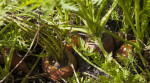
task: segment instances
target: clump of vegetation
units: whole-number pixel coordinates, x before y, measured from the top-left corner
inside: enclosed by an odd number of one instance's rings
[[[12,73],[17,66],[12,69],[10,68],[14,57],[15,50],[19,50],[23,54],[21,60],[16,64],[20,65],[27,58],[31,60],[33,55],[36,60],[35,64],[28,62],[25,63],[29,68],[28,74],[26,76],[22,74],[23,78],[22,82],[29,81],[29,75],[36,75],[33,71],[38,66],[43,67],[43,69],[38,69],[40,75],[42,71],[44,76],[45,76],[50,80],[56,81],[73,82],[103,82],[128,82],[148,82],[150,77],[149,64],[150,60],[149,59],[150,51],[149,53],[150,39],[150,29],[149,25],[150,21],[149,19],[150,13],[150,0],[110,0],[38,0],[40,1],[34,0],[13,0],[1,0],[0,3],[0,41],[0,46],[1,50],[0,55],[0,60],[3,60],[4,65],[3,63],[0,67],[0,82],[11,81],[6,78],[14,77]],[[80,61],[74,57],[79,56],[85,61],[92,66],[103,73],[93,78],[90,74],[85,76],[81,71],[76,72],[76,68],[78,71],[78,65]],[[3,48],[7,48],[5,47],[10,48],[7,58],[5,55]],[[39,77],[42,81],[46,82],[48,80],[42,80],[45,78]],[[42,58],[41,62],[38,61]]]

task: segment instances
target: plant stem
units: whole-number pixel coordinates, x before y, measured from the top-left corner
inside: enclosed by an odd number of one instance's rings
[[[107,0],[103,0],[101,5],[96,16],[96,18],[95,22],[99,22],[98,21],[101,17],[102,10],[103,10],[106,4]]]
[[[140,52],[139,50],[138,53],[138,54],[140,57],[144,66],[145,67],[146,67],[146,63],[143,57]]]
[[[140,7],[139,9],[140,0],[135,0],[135,19],[136,25],[135,23],[137,32],[136,41],[137,45],[140,45],[138,46],[142,48],[143,47],[139,40],[139,38],[142,42],[143,40],[144,39],[140,36],[144,35],[140,32],[141,29],[140,28],[139,15],[140,11],[139,13],[140,9],[139,11]]]
[[[136,25],[135,23],[137,31],[137,36],[140,40],[140,25],[139,22],[140,24],[139,19],[139,12],[140,14],[139,9],[140,0],[135,0],[135,19]]]
[[[102,51],[105,57],[106,58],[108,54],[105,50],[102,44],[102,42],[100,38],[96,38],[97,41],[98,39],[98,46]]]

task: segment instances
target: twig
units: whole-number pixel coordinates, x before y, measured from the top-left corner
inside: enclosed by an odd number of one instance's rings
[[[64,81],[64,83],[68,83],[65,79],[59,76],[62,81]],[[56,81],[56,83],[57,83],[57,82]]]
[[[70,65],[72,68],[76,78],[77,82],[78,83],[80,83],[76,73],[75,70],[74,66],[72,65],[74,64],[70,64]]]
[[[144,45],[144,42],[142,40],[138,39],[145,47],[147,47],[145,43]]]

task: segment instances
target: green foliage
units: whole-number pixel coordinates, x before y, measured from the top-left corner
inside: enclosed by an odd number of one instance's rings
[[[77,49],[81,52],[82,52],[82,54],[86,56],[89,60],[92,59],[91,62],[92,62],[97,65],[100,66],[101,66],[104,61],[104,60],[102,57],[104,56],[97,51],[95,51],[96,47],[95,49],[94,45],[90,47],[89,48],[88,42],[85,42],[81,37],[79,40],[79,46],[81,46]],[[89,43],[90,43],[90,42],[89,41]],[[91,41],[91,43],[92,43],[92,42]],[[94,44],[94,43],[93,42],[93,44]],[[90,57],[90,58],[89,59],[89,57]],[[109,57],[109,59],[110,59],[110,58]]]
[[[6,47],[12,47],[15,41],[16,45],[15,46],[16,48],[17,49],[27,49],[28,46],[30,46],[26,43],[30,41],[26,39],[28,38],[24,35],[26,34],[21,31],[23,30],[18,29],[18,27],[14,24],[16,23],[10,23],[12,24],[7,27],[6,26],[6,30],[5,27],[3,28],[2,29],[0,32],[1,33],[0,38],[0,42],[1,46]]]
[[[119,13],[118,15],[117,11],[113,11],[111,14],[111,19],[114,20],[119,20],[120,18]]]
[[[61,7],[65,10],[78,11],[78,10],[77,6],[73,3],[75,1],[71,0],[61,0],[60,3]]]

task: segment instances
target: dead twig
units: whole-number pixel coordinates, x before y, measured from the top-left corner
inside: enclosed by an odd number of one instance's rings
[[[76,73],[75,70],[74,66],[72,65],[74,64],[70,64],[70,65],[72,68],[77,81],[77,83],[80,83]]]

